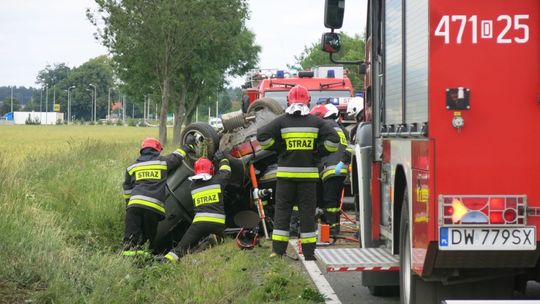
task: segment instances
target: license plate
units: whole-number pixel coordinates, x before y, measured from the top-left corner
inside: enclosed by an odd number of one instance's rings
[[[439,234],[439,249],[442,250],[531,250],[536,250],[536,226],[528,226],[526,227],[440,227]]]

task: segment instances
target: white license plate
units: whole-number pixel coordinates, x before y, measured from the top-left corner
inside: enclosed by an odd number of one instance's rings
[[[485,226],[483,227],[439,227],[439,249],[442,250],[536,250],[536,226],[518,227],[495,227]]]

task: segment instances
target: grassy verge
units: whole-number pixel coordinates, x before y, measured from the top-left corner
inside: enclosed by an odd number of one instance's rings
[[[201,253],[185,257],[178,265],[159,265],[134,261],[118,255],[122,234],[124,210],[121,195],[121,184],[125,167],[137,156],[139,141],[146,136],[156,136],[157,130],[145,128],[127,128],[107,126],[67,127],[27,126],[26,127],[0,127],[0,141],[5,144],[0,149],[0,216],[0,303],[24,303],[30,300],[34,303],[252,303],[266,302],[308,303],[321,301],[320,296],[296,265],[290,264],[288,260],[268,260],[269,249],[264,247],[249,251],[239,251],[231,240],[222,245]]]

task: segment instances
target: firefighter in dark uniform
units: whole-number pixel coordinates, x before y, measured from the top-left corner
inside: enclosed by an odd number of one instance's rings
[[[273,244],[273,251],[272,256],[281,256],[285,254],[289,238],[289,231],[292,209],[294,204],[298,204],[300,215],[300,237],[303,253],[306,260],[315,260],[314,251],[317,239],[316,234],[315,216],[316,202],[316,183],[320,176],[316,164],[316,152],[321,156],[327,153],[338,151],[339,138],[334,129],[327,124],[321,119],[309,114],[310,95],[305,87],[297,85],[290,90],[288,96],[288,107],[285,114],[276,118],[264,127],[259,128],[257,138],[263,149],[272,149],[278,152],[278,163],[276,193],[276,211],[272,236]]]
[[[141,248],[147,242],[149,242],[149,247],[153,252],[154,248],[153,243],[157,228],[158,222],[163,219],[165,214],[166,184],[167,177],[169,172],[179,167],[187,152],[191,151],[191,147],[195,141],[194,136],[187,136],[186,145],[165,156],[160,156],[163,147],[159,140],[154,138],[146,138],[142,143],[140,150],[140,157],[131,165],[127,168],[123,185],[124,195],[127,204],[125,222],[125,229],[123,243],[123,256],[148,255],[150,254]]]
[[[319,206],[323,212],[321,219],[323,223],[330,225],[330,235],[335,238],[340,230],[340,202],[346,176],[347,172],[347,164],[350,162],[352,150],[348,144],[348,138],[347,131],[337,120],[339,116],[339,110],[332,104],[318,105],[313,108],[310,113],[323,119],[336,131],[340,139],[340,144],[338,150],[320,158],[319,171],[321,175],[321,182],[318,193],[319,195],[318,200]]]
[[[192,223],[176,247],[165,255],[165,259],[172,262],[177,261],[197,245],[200,241],[209,236],[214,238],[212,243],[216,244],[220,242],[226,227],[225,222],[224,199],[223,194],[225,187],[229,180],[231,175],[231,168],[227,159],[223,157],[223,153],[219,151],[215,154],[214,159],[219,165],[218,173],[214,175],[214,167],[212,161],[206,158],[201,158],[196,161],[194,167],[194,171],[195,175],[189,178],[192,180],[191,193],[194,205],[195,215]]]

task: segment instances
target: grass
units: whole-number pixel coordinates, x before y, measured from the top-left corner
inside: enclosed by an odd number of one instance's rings
[[[322,302],[322,298],[296,264],[292,264],[287,260],[268,260],[269,244],[251,251],[239,251],[232,240],[204,252],[187,256],[175,265],[160,265],[123,258],[119,253],[123,227],[124,205],[121,196],[121,184],[125,167],[137,156],[139,143],[146,136],[157,136],[157,129],[108,126],[6,126],[0,128],[0,173],[0,232],[0,303],[244,303],[276,302],[289,303],[303,303]]]

